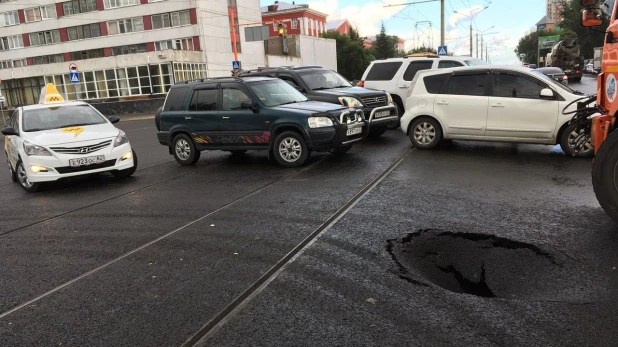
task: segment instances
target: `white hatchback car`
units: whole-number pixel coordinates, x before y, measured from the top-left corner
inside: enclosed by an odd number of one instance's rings
[[[406,110],[401,119],[401,129],[408,136],[415,147],[422,149],[434,148],[442,139],[453,140],[472,140],[513,142],[560,145],[566,154],[574,156],[593,156],[593,149],[587,137],[582,134],[583,130],[577,132],[575,124],[568,125],[572,115],[563,115],[562,110],[571,103],[567,111],[576,110],[575,100],[583,97],[582,93],[573,90],[537,71],[526,68],[516,67],[479,66],[418,72],[406,99]]]
[[[41,182],[55,181],[61,178],[100,172],[110,172],[117,177],[126,177],[132,175],[137,167],[137,157],[123,131],[112,125],[119,121],[119,117],[105,117],[90,105],[84,102],[65,102],[53,85],[49,84],[42,90],[40,104],[18,107],[11,117],[8,126],[1,131],[5,136],[5,150],[11,179],[18,182],[27,192],[35,192],[39,187]]]

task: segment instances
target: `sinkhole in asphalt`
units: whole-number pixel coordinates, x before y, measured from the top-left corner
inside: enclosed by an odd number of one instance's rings
[[[433,284],[455,293],[464,293],[486,298],[537,299],[557,298],[573,287],[569,285],[563,257],[539,246],[490,235],[475,233],[458,233],[431,229],[411,233],[402,238],[389,240],[387,248],[400,270],[400,277],[410,282],[421,285]]]

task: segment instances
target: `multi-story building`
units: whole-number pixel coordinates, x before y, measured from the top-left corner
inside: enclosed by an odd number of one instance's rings
[[[231,75],[233,57],[230,12],[236,24],[261,22],[259,0],[236,0],[218,1],[196,0],[73,0],[61,2],[57,0],[18,0],[10,1],[0,0],[0,91],[6,98],[6,105],[11,106],[36,103],[44,83],[54,82],[61,93],[69,100],[118,101],[163,95],[173,83],[184,80]],[[244,31],[236,27],[238,58],[246,69],[265,65],[264,46],[262,42],[244,42]],[[77,63],[80,81],[73,85],[69,79],[69,63]]]
[[[365,37],[363,40],[363,46],[367,49],[373,48],[372,47],[376,40],[376,36],[368,36],[370,37]],[[398,38],[397,42],[394,47],[395,50],[399,52],[404,52],[405,50],[405,40]]]
[[[275,1],[273,5],[269,5],[261,8],[262,14],[262,21],[265,23],[270,23],[270,37],[274,37],[279,35],[279,31],[278,22],[283,22],[287,27],[287,35],[297,35],[297,34],[319,37],[322,33],[326,32],[326,23],[327,15],[323,13],[310,9],[307,4],[297,5],[294,1],[290,4],[285,2]]]
[[[560,0],[546,0],[546,14],[549,19],[553,20],[556,25],[559,25],[562,21],[563,19],[562,14],[563,8],[561,4]]]
[[[346,19],[341,19],[337,20],[327,21],[327,32],[336,31],[343,35],[348,35],[350,32],[351,26],[350,22]]]

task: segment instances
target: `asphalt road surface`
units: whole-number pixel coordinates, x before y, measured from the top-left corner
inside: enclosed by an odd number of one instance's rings
[[[205,152],[195,167],[180,167],[157,142],[153,120],[120,122],[139,156],[140,166],[134,177],[119,181],[106,173],[48,186],[32,195],[9,181],[6,167],[0,167],[2,221],[0,225],[0,346],[444,346],[610,346],[618,342],[618,230],[597,204],[590,182],[590,159],[567,158],[557,146],[456,142],[431,151],[411,150],[409,140],[397,130],[357,146],[346,155],[314,154],[306,167],[287,170],[270,161],[262,151],[235,157],[225,152]]]

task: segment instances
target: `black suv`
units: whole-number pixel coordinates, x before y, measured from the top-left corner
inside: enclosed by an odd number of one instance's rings
[[[170,152],[180,164],[187,165],[196,163],[202,150],[226,150],[238,155],[250,150],[267,150],[282,166],[295,167],[304,164],[311,151],[329,151],[337,153],[346,153],[355,142],[360,141],[368,135],[368,124],[362,111],[334,104],[310,101],[302,94],[280,79],[264,77],[251,77],[243,78],[225,77],[178,83],[172,86],[162,107],[155,117],[159,143],[169,147]]]
[[[351,107],[362,110],[370,124],[369,137],[379,137],[389,128],[396,128],[399,124],[399,120],[397,108],[389,94],[383,91],[373,90],[352,86],[345,78],[334,71],[318,66],[297,66],[293,67],[263,68],[245,72],[240,76],[266,76],[280,78],[305,95],[311,100],[333,103]]]

